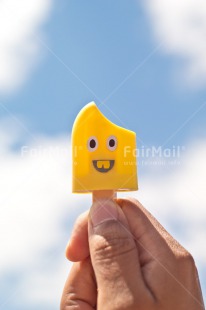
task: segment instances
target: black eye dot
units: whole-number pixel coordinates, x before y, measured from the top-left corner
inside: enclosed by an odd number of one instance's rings
[[[95,148],[96,146],[96,141],[93,139],[91,139],[89,143],[90,148]]]
[[[110,139],[109,141],[109,145],[110,147],[114,147],[115,145],[115,140],[114,139]]]

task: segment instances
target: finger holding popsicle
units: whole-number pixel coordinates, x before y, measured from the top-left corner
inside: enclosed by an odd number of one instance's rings
[[[164,309],[195,310],[204,308],[200,285],[197,272],[193,258],[155,219],[139,202],[132,199],[119,199],[113,201],[117,191],[128,191],[137,190],[137,179],[135,149],[136,150],[135,133],[115,125],[104,117],[93,102],[84,107],[78,115],[75,121],[72,134],[73,158],[73,192],[79,193],[92,192],[94,201],[90,210],[82,215],[75,224],[71,239],[66,251],[67,258],[75,262],[67,280],[61,300],[61,309],[75,308],[82,309],[143,309],[147,310]]]
[[[82,109],[77,116],[73,126],[72,135],[73,169],[73,193],[80,193],[93,192],[93,202],[97,199],[112,199],[116,197],[116,192],[121,191],[133,191],[138,189],[137,178],[137,168],[135,152],[136,148],[136,134],[132,131],[123,128],[114,124],[105,117],[100,111],[94,102],[91,102]]]

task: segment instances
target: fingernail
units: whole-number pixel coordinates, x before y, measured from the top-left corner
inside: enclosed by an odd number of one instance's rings
[[[94,202],[90,210],[90,219],[93,227],[97,226],[107,221],[112,220],[118,220],[118,208],[114,201],[110,200],[105,200],[101,199]]]

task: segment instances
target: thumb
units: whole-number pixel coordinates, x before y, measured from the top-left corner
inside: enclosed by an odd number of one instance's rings
[[[138,304],[138,298],[142,299],[145,294],[146,288],[141,273],[137,247],[134,239],[130,231],[125,215],[119,206],[113,200],[97,200],[91,207],[89,219],[89,243],[91,259],[96,278],[98,290],[98,309],[129,309]]]

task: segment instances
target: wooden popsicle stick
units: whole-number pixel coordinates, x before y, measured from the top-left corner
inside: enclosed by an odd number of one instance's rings
[[[104,199],[107,200],[113,200],[117,197],[117,193],[113,190],[96,190],[92,192],[93,203],[98,200]]]

